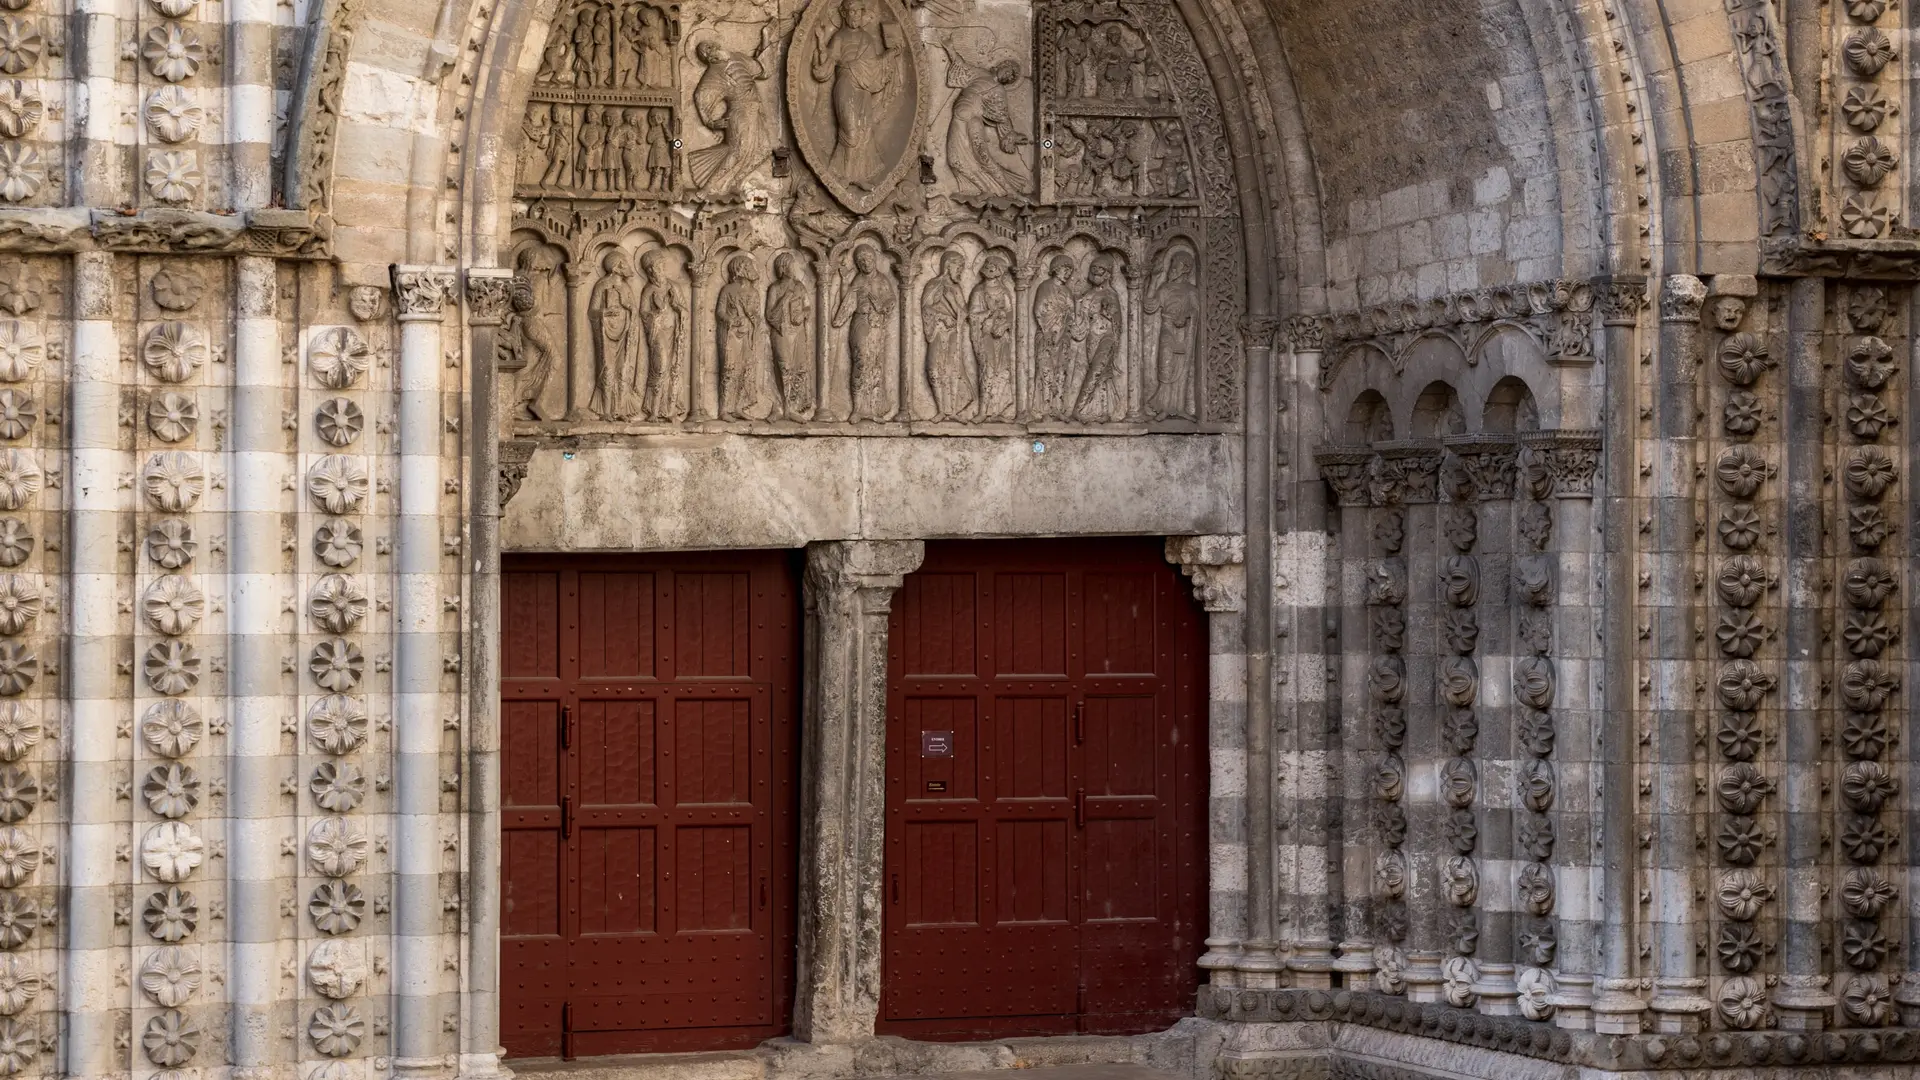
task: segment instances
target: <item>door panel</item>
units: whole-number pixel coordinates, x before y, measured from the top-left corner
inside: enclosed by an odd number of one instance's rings
[[[1203,932],[1205,638],[1199,615],[1158,542],[1118,540],[930,544],[923,570],[908,577],[893,607],[890,648],[887,780],[887,878],[881,1031],[921,1038],[958,1039],[1068,1032],[1122,1033],[1162,1029],[1190,1011]]]
[[[502,1038],[512,1056],[563,1056],[746,1047],[786,1032],[792,992],[794,825],[793,752],[798,626],[794,568],[784,553],[508,561],[503,574],[503,840]]]

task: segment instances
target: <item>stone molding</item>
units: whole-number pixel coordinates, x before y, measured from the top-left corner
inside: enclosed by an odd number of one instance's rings
[[[803,735],[798,971],[795,1037],[816,1043],[851,1043],[871,1038],[877,1016],[882,944],[886,687],[888,626],[893,594],[925,558],[921,541],[834,541],[808,545],[803,589],[806,651],[805,695],[810,718]]]
[[[310,216],[306,211],[269,208],[248,211],[244,216],[164,207],[147,208],[129,215],[113,210],[73,208],[0,207],[0,254],[53,254],[100,250],[120,252],[218,256],[239,254],[297,258],[327,258],[331,252],[331,232],[329,220]]]
[[[1517,479],[1537,498],[1593,498],[1603,434],[1596,430],[1559,431],[1453,436],[1434,441],[1406,440],[1369,444],[1324,444],[1313,452],[1321,477],[1333,488],[1336,505],[1344,507],[1386,506],[1439,501],[1443,496],[1453,501],[1515,498]]]
[[[1244,609],[1246,591],[1245,568],[1245,537],[1238,535],[1198,535],[1169,537],[1165,543],[1165,557],[1191,579],[1194,596],[1208,612],[1238,612]]]
[[[1325,346],[1318,383],[1320,390],[1330,390],[1348,354],[1360,349],[1375,349],[1386,357],[1396,374],[1403,370],[1409,350],[1422,338],[1438,336],[1451,340],[1471,358],[1485,337],[1501,327],[1517,327],[1534,339],[1556,362],[1589,363],[1593,361],[1591,335],[1596,297],[1609,280],[1552,279],[1460,291],[1429,299],[1372,307],[1353,312],[1307,317],[1320,322],[1319,338]],[[1311,333],[1289,326],[1289,333],[1294,341],[1311,340]]]
[[[1682,1037],[1656,1033],[1618,1036],[1557,1028],[1551,1022],[1482,1014],[1446,1005],[1416,1003],[1399,996],[1356,990],[1255,990],[1205,986],[1200,990],[1196,1015],[1209,1020],[1258,1024],[1305,1022],[1346,1024],[1425,1037],[1444,1043],[1493,1050],[1580,1068],[1611,1071],[1679,1072],[1718,1068],[1802,1067],[1910,1063],[1920,1060],[1920,1030],[1905,1028],[1846,1029],[1814,1034],[1783,1030],[1740,1032],[1717,1031]]]

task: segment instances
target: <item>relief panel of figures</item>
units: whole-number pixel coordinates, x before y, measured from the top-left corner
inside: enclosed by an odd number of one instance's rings
[[[793,12],[751,3],[662,5],[652,0],[570,0],[558,11],[530,92],[517,186],[512,307],[503,343],[516,386],[512,418],[532,435],[552,424],[664,425],[697,422],[826,425],[1097,425],[1115,431],[1173,430],[1237,421],[1244,258],[1217,104],[1177,10],[1158,0],[1133,6],[1049,0],[1018,9],[968,0],[816,0]]]

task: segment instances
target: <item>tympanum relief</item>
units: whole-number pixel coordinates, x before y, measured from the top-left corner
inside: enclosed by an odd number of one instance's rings
[[[1192,39],[1174,5],[948,0],[909,7],[898,0],[814,0],[796,12],[753,3],[571,0],[557,11],[529,92],[515,183],[514,277],[500,352],[511,434],[614,433],[696,424],[730,431],[775,427],[886,434],[912,431],[1088,428],[1118,433],[1217,429],[1239,420],[1243,264],[1237,206],[1216,102]]]

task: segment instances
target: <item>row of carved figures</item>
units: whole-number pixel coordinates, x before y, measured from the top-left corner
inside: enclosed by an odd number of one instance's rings
[[[1176,246],[1165,255],[1140,297],[1140,316],[1132,316],[1113,256],[1094,256],[1084,265],[1067,253],[1053,256],[1030,299],[1031,365],[1024,374],[1018,361],[1021,302],[1011,253],[991,248],[972,259],[958,248],[942,253],[936,273],[917,291],[918,347],[931,413],[916,415],[897,386],[902,287],[873,244],[859,244],[821,296],[796,252],[775,255],[767,283],[754,256],[736,253],[724,263],[724,279],[712,301],[713,354],[718,384],[719,420],[1012,422],[1019,419],[1095,422],[1195,417],[1195,359],[1202,302],[1192,251]],[[692,343],[693,295],[678,255],[665,247],[635,255],[624,248],[607,251],[585,300],[585,341],[575,344],[591,376],[591,396],[563,413],[568,419],[680,422],[693,411],[685,370]],[[532,247],[520,255],[507,347],[519,376],[519,413],[527,419],[560,419],[547,391],[563,350],[553,256]],[[1143,316],[1158,322],[1140,371],[1133,371],[1127,324]],[[844,375],[817,385],[816,329],[829,335],[830,352],[845,359]]]

